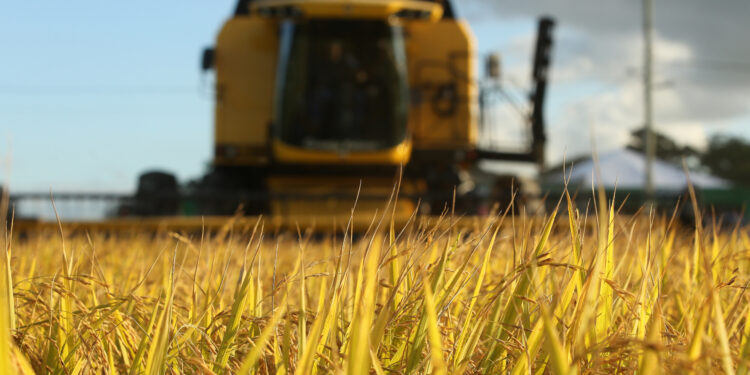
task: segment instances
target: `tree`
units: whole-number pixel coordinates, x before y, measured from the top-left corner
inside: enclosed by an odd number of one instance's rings
[[[692,164],[690,159],[694,159],[699,156],[699,152],[691,147],[678,145],[675,141],[664,134],[652,130],[656,141],[656,158],[675,164],[681,165],[683,159],[688,159],[688,165]],[[631,139],[626,148],[644,154],[646,153],[646,149],[644,136],[646,131],[645,128],[640,128],[631,132]]]
[[[750,186],[750,142],[738,137],[724,136],[718,135],[711,138],[706,152],[702,154],[700,158],[703,165],[711,171],[714,175],[741,185]]]

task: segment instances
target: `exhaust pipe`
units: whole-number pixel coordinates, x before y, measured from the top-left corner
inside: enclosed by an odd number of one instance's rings
[[[539,19],[536,46],[534,55],[532,75],[532,79],[534,83],[534,88],[530,95],[531,109],[530,121],[531,125],[532,140],[531,151],[532,157],[537,163],[542,170],[545,163],[545,148],[546,140],[544,106],[553,41],[552,33],[556,22],[551,17],[543,17]]]

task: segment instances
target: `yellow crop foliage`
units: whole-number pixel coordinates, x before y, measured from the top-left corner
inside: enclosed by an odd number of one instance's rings
[[[566,198],[553,213],[542,217],[492,216],[479,219],[473,229],[453,228],[450,216],[431,226],[411,222],[401,229],[376,216],[369,232],[353,236],[349,227],[335,234],[313,234],[303,228],[293,233],[263,233],[263,225],[246,228],[229,219],[225,228],[215,233],[80,233],[64,226],[56,233],[36,232],[14,237],[7,230],[0,287],[0,373],[119,374],[421,374],[730,373],[747,374],[750,367],[750,294],[743,291],[750,282],[749,229],[682,226],[672,218],[648,214],[621,216],[611,202],[598,206],[601,212],[582,212]]]

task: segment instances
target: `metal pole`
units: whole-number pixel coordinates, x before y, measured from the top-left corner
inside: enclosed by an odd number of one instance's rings
[[[648,202],[652,202],[654,197],[653,170],[653,162],[655,158],[656,150],[656,141],[653,129],[652,76],[652,0],[643,0],[643,9],[644,57],[643,79],[644,91],[644,140],[646,151],[646,162],[645,191]]]

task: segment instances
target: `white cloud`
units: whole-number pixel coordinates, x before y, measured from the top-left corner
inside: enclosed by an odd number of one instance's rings
[[[539,14],[552,14],[557,20],[547,119],[548,127],[548,154],[550,163],[562,160],[563,154],[571,157],[591,151],[592,127],[597,147],[601,151],[624,146],[629,140],[629,133],[643,124],[643,88],[642,81],[643,43],[640,2],[627,2],[615,0],[580,0],[574,4],[552,0],[530,1],[474,2],[466,14],[471,22],[502,22],[526,17],[531,25]],[[750,67],[744,73],[717,64],[712,60],[750,61],[750,49],[737,47],[746,45],[745,37],[750,34],[750,25],[745,19],[750,9],[750,3],[742,0],[721,1],[721,5],[697,0],[663,0],[654,4],[654,127],[679,142],[699,148],[706,146],[708,134],[734,119],[750,118]],[[516,57],[508,60],[519,62],[506,68],[507,74],[527,88],[531,50],[536,36],[529,34],[507,41],[502,52]]]

